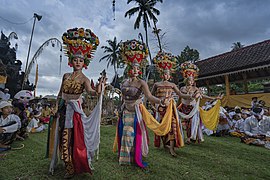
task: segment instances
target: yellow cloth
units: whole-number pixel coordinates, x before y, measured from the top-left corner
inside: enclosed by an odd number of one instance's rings
[[[148,128],[152,130],[155,134],[159,136],[163,136],[169,133],[169,132],[171,128],[171,121],[167,119],[171,119],[173,114],[173,107],[174,101],[170,101],[170,103],[167,108],[164,117],[162,118],[162,122],[160,123],[149,113],[143,104],[140,105],[141,112],[142,114],[142,118]]]
[[[214,107],[213,107],[209,110],[207,111],[203,110],[200,106],[200,116],[203,123],[205,127],[211,130],[215,130],[217,127],[219,120],[219,115],[221,102],[222,101],[218,100]]]
[[[223,107],[226,106],[233,107],[237,106],[242,107],[251,108],[251,105],[252,97],[258,97],[258,100],[262,100],[266,102],[265,106],[268,107],[270,106],[270,93],[256,93],[252,94],[248,94],[236,95],[224,96],[222,100],[221,101]],[[199,104],[203,106],[207,100],[208,99],[202,99]]]
[[[4,76],[0,75],[0,83],[2,84],[6,84],[7,80],[7,76]]]

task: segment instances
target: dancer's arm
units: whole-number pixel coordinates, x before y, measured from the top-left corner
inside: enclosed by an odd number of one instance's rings
[[[164,105],[164,99],[160,99],[152,95],[150,91],[146,82],[142,80],[140,80],[142,87],[144,93],[146,97],[149,101],[153,103],[158,104]]]
[[[175,92],[179,97],[180,98],[191,98],[194,96],[191,94],[185,94],[180,91],[176,85],[177,84],[171,83],[173,84],[173,88]]]

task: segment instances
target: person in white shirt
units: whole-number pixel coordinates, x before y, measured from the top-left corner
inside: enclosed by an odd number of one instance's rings
[[[12,104],[6,101],[1,101],[0,104],[0,113],[1,111],[0,120],[0,151],[10,149],[10,146],[9,146],[16,138],[16,134],[20,127],[21,127],[21,123],[20,119],[17,115],[13,114],[11,114],[12,112]]]
[[[262,108],[256,107],[258,108],[253,108],[253,115],[246,119],[244,127],[244,130],[245,136],[241,138],[242,142],[246,143],[247,144],[251,144],[261,146],[265,146],[266,148],[270,147],[270,118],[262,114],[264,114],[264,110]]]
[[[41,132],[45,130],[45,126],[42,124],[41,124],[39,119],[41,115],[41,112],[34,110],[32,114],[31,112],[31,119],[27,127],[27,131],[32,133]]]
[[[237,120],[234,126],[234,128],[232,132],[229,134],[232,136],[238,137],[242,137],[245,136],[244,130],[244,126],[246,118],[249,116],[250,112],[246,110],[242,110],[241,116],[239,120]]]
[[[252,97],[251,105],[251,109],[256,108],[254,107],[258,107],[259,103],[258,101],[258,97]]]
[[[2,99],[2,101],[8,101],[10,98],[9,89],[7,88],[5,88],[3,92],[5,93],[1,95],[3,96],[1,97]]]

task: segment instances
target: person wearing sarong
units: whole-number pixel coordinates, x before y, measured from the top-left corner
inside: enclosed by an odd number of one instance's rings
[[[94,154],[97,149],[99,144],[100,132],[101,105],[102,99],[102,95],[101,95],[97,105],[92,114],[88,118],[84,113],[82,107],[82,94],[85,90],[88,93],[101,93],[101,86],[103,87],[106,80],[105,75],[101,77],[98,85],[95,90],[91,88],[90,80],[83,74],[82,69],[88,66],[92,58],[92,54],[96,49],[99,44],[98,38],[90,29],[79,28],[69,29],[62,37],[69,59],[68,65],[73,68],[73,73],[65,73],[63,76],[61,87],[59,92],[55,109],[57,118],[54,122],[56,123],[55,127],[56,131],[50,128],[50,132],[54,135],[54,145],[47,149],[51,150],[48,156],[52,156],[52,159],[49,171],[53,173],[57,158],[57,143],[59,140],[59,146],[61,157],[65,164],[65,174],[64,178],[70,178],[75,174],[84,173],[88,173],[92,174],[92,164],[91,164]],[[53,143],[48,143],[49,145]]]
[[[10,149],[10,145],[16,138],[17,131],[20,129],[21,125],[20,119],[17,115],[13,114],[11,114],[12,112],[12,104],[6,101],[0,101],[0,152],[5,150],[9,150]]]
[[[241,141],[247,144],[252,145],[263,146],[268,149],[270,149],[270,117],[268,117],[264,115],[264,111],[262,108],[258,107],[254,107],[252,110],[252,113],[253,115],[249,117],[245,120],[244,129],[245,136],[241,137]]]
[[[156,82],[153,86],[152,90],[152,94],[159,98],[164,99],[169,99],[174,101],[172,96],[174,92],[180,97],[184,97],[188,98],[192,96],[190,95],[182,94],[178,88],[175,84],[169,81],[171,77],[171,72],[173,72],[177,61],[176,57],[170,53],[164,52],[159,52],[154,58],[154,62],[161,76],[162,80],[161,82]],[[165,120],[171,121],[171,128],[169,133],[164,136],[159,136],[155,135],[155,139],[154,143],[155,147],[160,147],[160,139],[162,139],[163,144],[164,148],[169,147],[169,151],[172,156],[176,156],[174,148],[184,147],[184,138],[183,134],[182,125],[178,120],[178,113],[174,111],[173,117]],[[164,106],[157,104],[155,107],[155,117],[160,123],[163,118],[166,112],[168,104]],[[176,106],[175,103],[172,105]]]
[[[143,157],[147,156],[148,152],[148,136],[147,131],[144,120],[144,114],[148,113],[142,102],[142,92],[148,100],[153,103],[160,104],[164,104],[164,100],[154,97],[149,90],[147,83],[143,80],[138,77],[142,74],[141,70],[145,65],[148,52],[145,44],[139,41],[135,40],[128,40],[130,41],[123,42],[120,49],[124,61],[127,65],[128,69],[128,74],[129,78],[124,80],[121,87],[122,97],[122,103],[121,112],[119,112],[119,118],[116,133],[114,147],[114,151],[116,151],[116,145],[118,148],[119,165],[128,165],[135,164],[144,169],[147,165],[147,163],[143,162]],[[149,117],[151,115],[148,114],[145,116]]]
[[[199,100],[202,98],[210,99],[211,100],[220,99],[224,96],[220,94],[217,98],[211,97],[208,96],[203,94],[200,89],[196,87],[195,82],[196,79],[198,75],[198,71],[199,71],[198,67],[190,62],[185,62],[181,64],[181,71],[184,78],[184,80],[185,86],[184,86],[180,88],[181,93],[186,94],[192,94],[192,97],[187,98],[185,97],[181,98],[181,103],[178,107],[179,113],[182,119],[186,120],[186,127],[187,139],[186,144],[190,144],[192,139],[193,143],[194,142],[198,141],[199,144],[202,141],[204,141],[203,137],[202,128],[202,119],[199,117],[203,116],[199,113],[203,113],[203,111],[199,106]],[[215,118],[213,118],[215,128],[217,125],[219,114],[219,108],[212,108],[213,109],[210,111],[215,111]],[[220,106],[220,102],[215,104]],[[210,113],[212,112],[208,111],[204,113]],[[203,124],[208,128],[206,123]],[[209,118],[211,122],[211,118],[209,117]]]

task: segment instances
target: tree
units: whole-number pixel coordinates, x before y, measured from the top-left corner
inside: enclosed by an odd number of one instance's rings
[[[181,55],[177,56],[178,62],[180,64],[186,61],[192,61],[190,62],[194,63],[199,60],[199,52],[195,49],[190,49],[189,45],[188,47],[187,45],[181,53]]]
[[[105,41],[108,42],[109,46],[103,46],[100,48],[104,49],[104,53],[106,53],[106,55],[102,57],[99,61],[100,62],[105,59],[107,62],[107,69],[109,66],[113,66],[114,67],[115,77],[117,76],[117,70],[120,66],[121,67],[122,62],[120,54],[120,50],[119,49],[121,41],[118,44],[115,36],[114,39],[115,40],[109,40]]]
[[[233,43],[232,47],[231,45],[232,51],[234,51],[244,47],[243,43],[242,45],[241,42],[235,42],[237,43]]]
[[[157,29],[156,26],[156,24],[158,20],[155,15],[159,15],[160,13],[160,11],[153,6],[155,6],[157,2],[163,2],[163,0],[128,0],[127,3],[128,4],[132,2],[133,2],[136,4],[138,4],[138,6],[132,8],[125,13],[125,17],[129,16],[129,18],[137,13],[138,13],[138,15],[135,21],[134,25],[134,29],[139,29],[141,21],[143,22],[143,24],[145,31],[146,40],[146,44],[149,50],[148,37],[148,27],[151,27],[150,20],[153,20],[155,28]],[[152,60],[150,50],[149,51],[149,55],[152,65]]]

